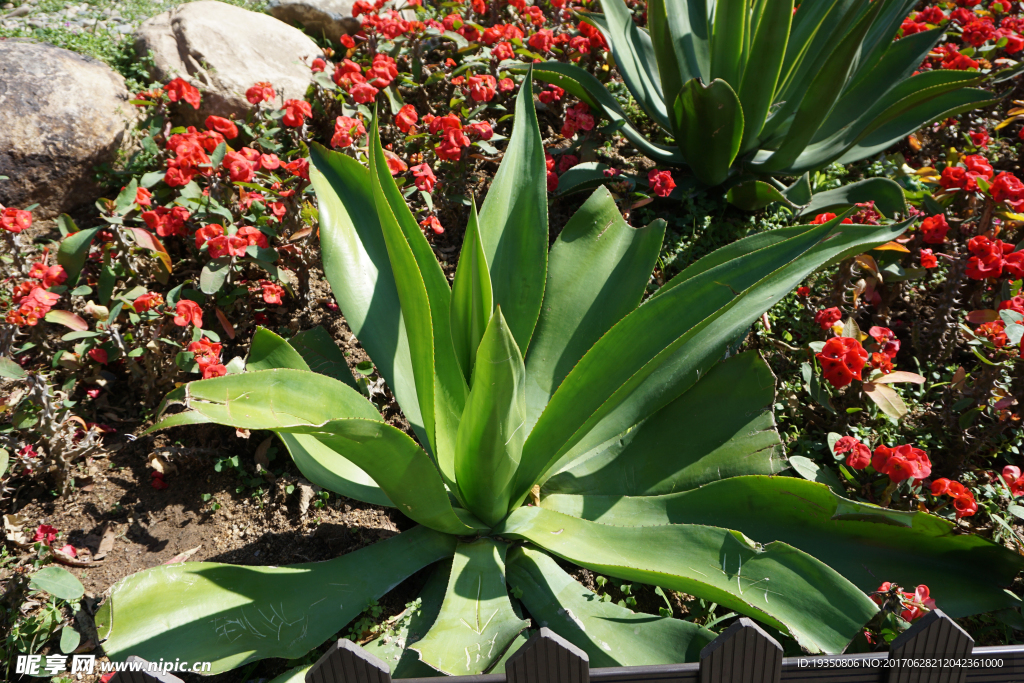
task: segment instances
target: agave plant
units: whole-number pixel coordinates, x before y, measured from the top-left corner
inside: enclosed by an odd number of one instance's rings
[[[878,609],[867,594],[883,580],[929,585],[941,608],[956,616],[1017,604],[1004,590],[1021,566],[1021,558],[977,536],[953,536],[951,523],[920,512],[895,512],[839,497],[823,484],[777,475],[788,466],[773,418],[774,376],[756,352],[725,354],[758,317],[817,268],[892,239],[906,227],[827,224],[786,228],[745,238],[699,260],[642,302],[663,240],[663,221],[636,230],[624,221],[607,189],[597,188],[548,247],[544,152],[528,80],[517,97],[514,132],[480,212],[471,208],[458,267],[451,287],[388,170],[376,126],[371,126],[369,170],[346,155],[312,147],[311,177],[317,194],[325,272],[347,321],[395,396],[416,438],[390,424],[356,388],[344,358],[325,333],[305,333],[289,342],[263,329],[254,338],[245,373],[189,383],[167,397],[186,406],[153,428],[209,422],[277,433],[308,480],[350,498],[395,508],[415,523],[406,532],[326,562],[266,568],[199,562],[155,567],[118,582],[96,619],[110,657],[182,657],[211,662],[216,673],[265,657],[297,658],[334,635],[375,600],[421,569],[435,565],[417,608],[395,635],[369,643],[400,675],[487,673],[524,642],[529,624],[546,625],[586,651],[594,666],[654,664],[694,660],[715,634],[688,621],[638,613],[600,599],[565,572],[558,558],[610,577],[695,594],[792,636],[809,652],[841,652]]]
[[[799,175],[835,161],[848,164],[884,150],[928,122],[967,111],[992,101],[990,92],[969,88],[985,78],[977,72],[938,70],[913,74],[944,33],[941,27],[893,41],[903,20],[917,3],[913,0],[850,0],[803,2],[794,14],[794,0],[651,0],[647,5],[647,31],[636,26],[624,0],[601,0],[604,14],[583,14],[584,20],[598,28],[608,42],[617,68],[634,99],[672,142],[661,145],[646,139],[599,80],[577,66],[553,61],[535,65],[534,76],[569,91],[608,118],[644,154],[663,164],[688,166],[699,181],[712,187],[732,179],[778,174]]]

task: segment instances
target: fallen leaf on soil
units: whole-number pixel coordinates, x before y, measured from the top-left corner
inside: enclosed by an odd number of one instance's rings
[[[299,506],[300,514],[305,515],[313,498],[314,494],[313,488],[309,483],[301,482],[297,485],[299,490]]]
[[[65,553],[58,549],[52,548],[53,557],[58,563],[69,566],[75,567],[86,568],[94,566],[99,562],[97,561],[91,561],[81,560]]]
[[[164,564],[173,564],[182,563],[188,560],[193,555],[201,549],[202,545],[200,545],[178,554],[163,563]]]
[[[23,547],[29,545],[30,541],[29,537],[21,531],[24,521],[15,514],[3,515],[3,525],[5,538],[9,541]]]
[[[116,535],[114,528],[110,525],[105,527],[103,534],[96,551],[93,556],[94,560],[101,560],[109,554],[113,548]]]
[[[267,452],[273,440],[273,437],[268,437],[260,443],[255,452],[254,459],[258,467],[257,471],[261,468],[265,470],[269,468],[269,460],[267,456]]]
[[[175,465],[169,462],[155,453],[151,453],[148,457],[149,465],[155,470],[163,474],[172,474],[177,473],[177,469]]]
[[[250,431],[247,429],[236,429],[236,437],[246,439],[248,439],[250,435]]]

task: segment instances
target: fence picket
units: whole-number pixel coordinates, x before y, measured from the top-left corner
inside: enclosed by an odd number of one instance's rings
[[[891,642],[889,659],[916,659],[965,657],[972,654],[974,642],[970,635],[940,610],[936,609],[923,616],[905,632]],[[912,666],[895,666],[889,670],[888,683],[965,683],[968,671],[967,667],[947,667],[925,668]]]
[[[766,633],[749,618],[742,617],[702,650],[700,666],[700,683],[779,683],[781,679],[783,649],[777,641]]]
[[[589,683],[589,658],[587,654],[546,627],[542,627],[535,635],[507,660],[505,667],[506,683]]]
[[[388,665],[353,642],[346,639],[339,639],[313,666],[305,675],[305,683],[392,683]]]

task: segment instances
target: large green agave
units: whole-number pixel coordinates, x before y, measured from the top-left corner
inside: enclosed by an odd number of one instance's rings
[[[647,5],[647,30],[637,27],[624,0],[600,0],[604,14],[584,14],[584,19],[602,31],[629,92],[648,116],[674,140],[670,145],[651,142],[634,126],[618,102],[595,77],[579,67],[555,61],[534,65],[534,76],[568,90],[616,124],[639,151],[660,163],[689,167],[702,183],[712,186],[760,176],[799,175],[836,161],[849,164],[884,150],[924,124],[991,103],[992,93],[972,87],[985,79],[977,72],[938,70],[913,74],[944,33],[941,27],[893,41],[903,20],[918,2],[908,0],[803,0],[794,15],[794,0],[651,0]]]
[[[635,230],[624,221],[607,189],[600,188],[578,209],[549,250],[544,153],[528,80],[517,98],[514,131],[479,216],[472,208],[454,283],[450,285],[387,168],[376,125],[371,127],[370,167],[321,147],[312,148],[311,178],[318,195],[324,269],[347,321],[389,385],[420,443],[387,422],[358,390],[341,353],[323,331],[304,333],[287,342],[266,329],[255,334],[245,373],[191,383],[167,397],[188,407],[154,428],[209,422],[277,433],[308,480],[346,497],[396,508],[418,525],[385,541],[326,562],[272,568],[189,562],[149,569],[118,582],[96,619],[105,650],[113,659],[179,657],[212,662],[215,673],[266,657],[296,658],[332,637],[367,606],[417,571],[435,564],[420,606],[397,636],[368,644],[401,676],[480,673],[491,670],[523,643],[530,624],[546,625],[586,651],[593,666],[656,664],[695,660],[714,634],[690,622],[638,613],[601,600],[561,569],[556,557],[607,576],[695,594],[791,635],[809,652],[839,653],[878,610],[867,594],[884,581],[929,585],[940,607],[955,617],[1018,604],[1004,589],[1021,567],[1021,558],[981,538],[955,535],[953,525],[929,514],[891,511],[839,497],[822,484],[777,475],[788,466],[773,419],[774,377],[757,353],[725,353],[756,319],[817,268],[893,239],[905,227],[828,224],[786,228],[748,237],[700,259],[641,304],[663,240],[663,221]]]

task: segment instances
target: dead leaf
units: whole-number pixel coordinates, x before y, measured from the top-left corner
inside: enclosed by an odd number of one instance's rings
[[[974,310],[969,312],[966,317],[967,321],[972,324],[981,324],[994,321],[999,320],[999,315],[997,311],[992,309],[984,309],[980,310]]]
[[[881,281],[882,279],[877,263],[871,255],[867,254],[862,254],[855,257],[855,261],[861,266],[870,271],[872,275]]]
[[[176,474],[177,470],[176,466],[155,453],[151,453],[148,457],[148,464],[155,470],[163,474]]]
[[[299,240],[307,236],[312,232],[310,227],[300,229],[286,239],[290,242],[294,242]]]
[[[116,533],[113,525],[108,524],[105,528],[102,537],[99,542],[96,552],[93,555],[93,559],[97,561],[103,559],[112,551],[116,537]]]
[[[885,414],[897,420],[899,420],[909,412],[905,404],[898,394],[890,387],[884,384],[879,384],[868,382],[863,383],[863,389],[866,394],[879,408]]]
[[[83,568],[91,567],[96,565],[98,560],[89,561],[80,559],[67,554],[56,548],[51,548],[55,560],[59,563],[68,566]]]
[[[193,555],[201,549],[203,545],[200,545],[178,554],[166,561],[162,563],[166,565],[182,563],[188,560]]]
[[[229,339],[234,339],[236,335],[235,329],[224,313],[217,307],[215,307],[215,313],[217,318]]]
[[[246,439],[248,439],[250,435],[250,431],[247,429],[236,429],[236,437]]]
[[[880,384],[885,384],[902,382],[906,382],[918,384],[924,384],[925,378],[919,374],[903,371],[895,371],[873,380],[873,383]]]
[[[895,251],[905,253],[911,253],[909,249],[902,245],[894,241],[891,241],[874,248],[874,250],[885,251]]]
[[[258,467],[257,471],[261,468],[265,470],[269,468],[269,460],[267,456],[267,452],[273,440],[273,437],[268,437],[260,443],[255,452],[254,459]]]
[[[961,366],[956,371],[951,381],[951,388],[955,390],[962,390],[966,377],[966,373],[965,368]]]
[[[3,515],[3,525],[5,537],[7,540],[19,546],[25,547],[31,543],[31,539],[22,530],[24,522],[18,515],[14,514]]]
[[[301,515],[305,515],[314,496],[313,488],[309,483],[302,481],[297,484],[297,488],[299,489],[299,509]]]

